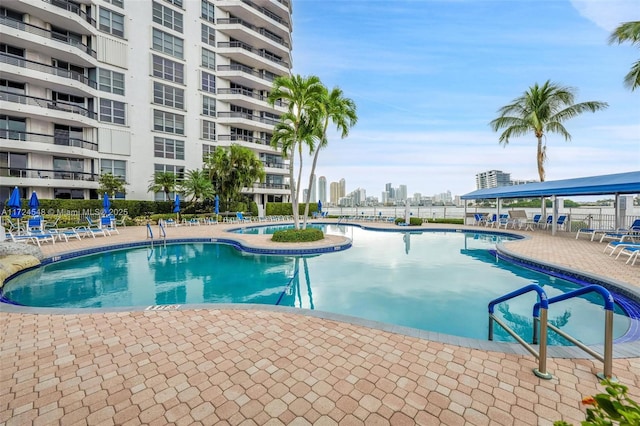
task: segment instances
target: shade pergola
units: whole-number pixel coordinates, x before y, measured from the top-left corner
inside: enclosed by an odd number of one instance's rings
[[[640,171],[634,171],[624,173],[576,178],[552,181],[531,183],[520,185],[480,189],[461,196],[461,200],[465,200],[465,217],[467,208],[466,200],[496,199],[499,207],[500,199],[512,199],[546,197],[551,197],[554,205],[553,211],[554,213],[552,233],[556,233],[555,202],[556,197],[573,196],[606,195],[614,195],[616,199],[616,211],[617,213],[619,195],[640,193]]]

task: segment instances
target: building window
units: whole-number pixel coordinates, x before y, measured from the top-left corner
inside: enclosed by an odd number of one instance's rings
[[[202,120],[202,139],[209,140],[215,140],[215,123],[210,121],[204,120]]]
[[[26,140],[26,119],[24,118],[15,117],[4,115],[0,115],[0,139],[22,140]]]
[[[209,50],[202,48],[202,67],[208,68],[212,70],[215,70],[215,53]]]
[[[207,25],[203,23],[202,25],[201,23],[201,41],[211,46],[215,47],[215,30]]]
[[[154,1],[153,4],[153,21],[175,31],[182,33],[183,31],[183,16],[181,13],[174,10],[159,3]]]
[[[183,6],[183,0],[164,0],[167,2],[174,5],[179,7],[182,8]]]
[[[0,152],[0,176],[23,177],[23,170],[27,169],[27,154],[23,154],[7,152]]]
[[[160,137],[154,137],[154,157],[161,158],[184,160],[185,157],[184,152],[184,141]]]
[[[125,103],[102,98],[100,100],[100,121],[105,122],[124,125],[126,124],[125,115]]]
[[[203,161],[206,161],[213,153],[215,149],[215,146],[213,145],[204,144],[202,145]]]
[[[173,165],[165,164],[154,164],[154,174],[161,173],[173,173],[176,177],[176,181],[182,181],[184,178],[185,169],[184,166]]]
[[[153,49],[162,52],[180,59],[183,59],[183,41],[181,38],[175,37],[167,33],[154,28],[153,31]]]
[[[170,81],[181,84],[185,83],[184,82],[184,65],[156,55],[153,55],[153,76],[161,78],[165,80]]]
[[[102,159],[100,165],[100,173],[103,175],[109,173],[115,177],[120,179],[124,182],[126,182],[126,161],[122,160],[116,160]],[[116,193],[114,198],[125,199],[125,194],[123,193]]]
[[[203,103],[202,114],[208,116],[215,117],[216,115],[216,107],[215,98],[207,97],[208,96],[203,96]]]
[[[120,14],[114,12],[108,9],[100,8],[99,15],[99,29],[103,31],[107,32],[115,36],[124,37],[124,16]]]
[[[120,95],[125,95],[125,83],[124,74],[117,72],[104,69],[98,69],[98,78],[99,90]]]
[[[205,73],[207,72],[202,72],[201,85],[201,89],[206,92],[215,93],[215,77],[213,74]]]
[[[182,89],[167,85],[156,82],[153,82],[154,103],[176,108],[180,109],[184,109],[184,90]]]
[[[54,144],[58,145],[69,146],[82,146],[83,141],[83,129],[78,127],[73,127],[65,125],[54,124]]]
[[[158,110],[154,110],[154,130],[159,131],[184,135],[184,116],[163,111]]]
[[[124,8],[123,0],[105,0],[106,2],[111,4],[115,6],[120,8]]]
[[[201,4],[202,4],[201,8],[202,10],[201,17],[206,20],[213,23],[215,22],[214,13],[214,5],[208,1],[204,0],[202,0]]]

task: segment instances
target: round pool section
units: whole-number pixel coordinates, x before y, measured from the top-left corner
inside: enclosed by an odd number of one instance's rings
[[[326,225],[325,232],[350,237],[353,245],[350,250],[313,256],[254,255],[246,253],[230,245],[214,243],[169,244],[165,246],[144,247],[105,252],[54,263],[23,273],[5,284],[2,296],[12,303],[30,306],[71,308],[107,308],[137,306],[214,303],[256,303],[318,310],[463,337],[486,339],[488,326],[487,304],[495,298],[532,283],[542,286],[550,298],[577,288],[577,284],[501,261],[491,251],[496,243],[508,237],[493,234],[453,232],[377,232],[350,226]],[[588,295],[552,305],[549,310],[549,319],[553,324],[588,345],[601,343],[603,339],[604,312],[599,298]],[[532,308],[537,299],[534,293],[498,305],[496,312],[500,318],[523,336],[531,336]],[[614,323],[614,338],[624,336],[632,321],[617,305]],[[550,344],[561,345],[567,343],[560,337],[550,332]],[[513,341],[502,329],[497,329],[496,340]]]

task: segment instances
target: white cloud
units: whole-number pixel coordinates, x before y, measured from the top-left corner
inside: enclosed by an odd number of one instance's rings
[[[572,6],[585,18],[591,21],[604,30],[611,32],[621,23],[640,19],[640,6],[637,0],[571,0]]]

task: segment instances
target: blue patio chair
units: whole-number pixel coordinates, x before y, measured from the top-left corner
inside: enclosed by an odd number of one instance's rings
[[[96,236],[106,236],[111,234],[104,229],[102,229],[94,224],[90,217],[87,216],[86,219],[88,225],[75,228],[78,233],[85,237],[91,237],[95,239]]]
[[[44,221],[42,217],[43,216],[35,216],[29,219],[28,218],[27,227],[27,233],[35,231],[42,232],[44,231]]]
[[[243,223],[248,223],[252,221],[249,219],[244,217],[242,212],[237,212],[236,215],[238,222]]]
[[[474,216],[474,225],[477,226],[478,226],[482,225],[486,223],[486,217],[484,214],[480,213],[475,213]]]
[[[110,216],[104,216],[100,218],[100,223],[99,228],[105,231],[106,232],[110,235],[114,232],[118,234],[119,234],[119,232],[115,224],[115,218],[114,218]]]

